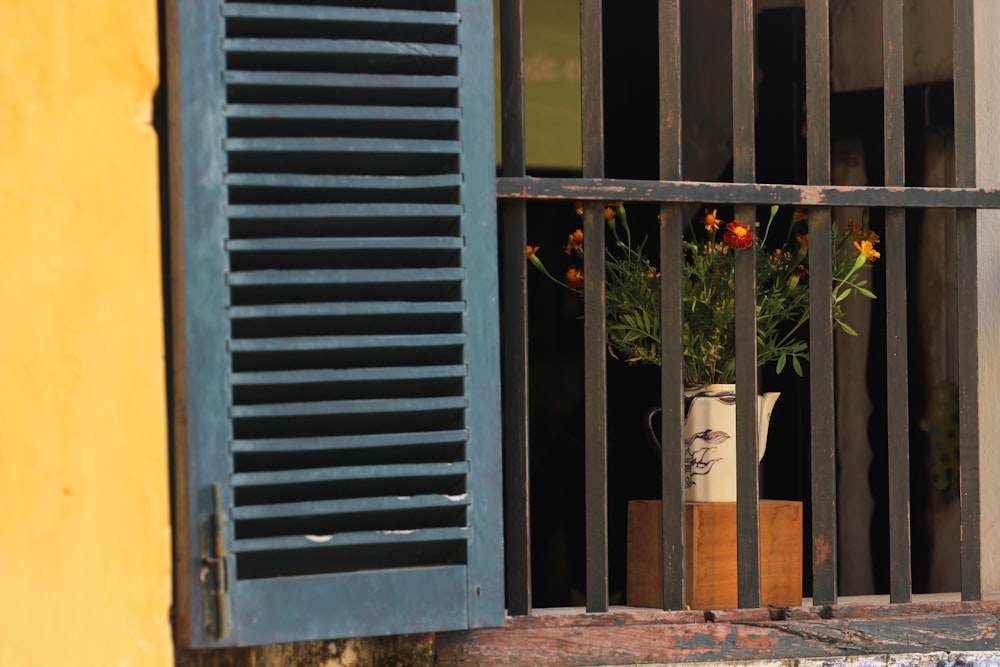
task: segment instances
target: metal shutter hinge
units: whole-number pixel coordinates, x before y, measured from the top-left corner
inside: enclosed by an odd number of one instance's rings
[[[228,562],[225,539],[225,517],[222,508],[220,483],[215,483],[212,487],[212,500],[213,506],[211,514],[202,521],[201,542],[200,580],[202,591],[202,604],[203,632],[209,638],[218,640],[228,636],[230,623],[229,616],[229,579]]]

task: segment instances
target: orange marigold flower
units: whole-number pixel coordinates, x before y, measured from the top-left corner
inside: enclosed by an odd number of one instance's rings
[[[733,250],[746,248],[752,245],[754,236],[749,226],[744,224],[734,221],[726,225],[727,232],[724,235],[724,239]]]
[[[853,243],[858,255],[862,255],[869,261],[873,262],[881,256],[879,252],[875,250],[871,241],[867,240],[860,240]]]
[[[795,235],[798,242],[803,248],[808,249],[809,245],[809,237],[807,233],[803,234],[797,233]]]
[[[615,217],[618,210],[622,205],[622,202],[607,202],[605,205],[604,214],[605,220],[610,220]]]
[[[582,229],[577,229],[569,235],[567,244],[563,247],[564,253],[569,254],[575,250],[581,249],[583,246],[583,234]]]
[[[713,209],[709,212],[706,208],[706,214],[704,224],[707,231],[713,232],[717,230],[722,221],[717,216],[717,209]]]
[[[539,246],[528,245],[526,248],[526,255],[529,260],[536,260],[535,253],[539,250]]]
[[[808,217],[808,212],[807,208],[799,206],[795,208],[793,214],[792,220],[793,224],[799,222],[806,220]]]
[[[873,245],[880,242],[880,237],[876,232],[870,229],[866,229],[862,228],[861,224],[851,219],[848,222],[848,227],[851,234],[860,241],[868,241]]]
[[[576,266],[570,266],[566,273],[567,286],[572,289],[582,288],[583,284],[583,277],[580,268]]]

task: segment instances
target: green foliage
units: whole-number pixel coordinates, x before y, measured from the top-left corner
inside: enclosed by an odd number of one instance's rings
[[[758,367],[773,363],[780,374],[789,363],[800,377],[803,372],[802,361],[808,361],[807,324],[810,315],[809,296],[808,240],[805,234],[796,234],[794,224],[782,246],[771,252],[760,251],[752,230],[759,227],[732,222],[724,226],[715,216],[715,211],[705,212],[703,230],[691,227],[683,244],[685,259],[682,272],[684,375],[686,384],[732,383],[735,379],[735,256],[742,252],[756,252],[757,301],[756,306]],[[660,310],[660,274],[645,252],[644,242],[633,243],[624,207],[621,203],[609,203],[604,211],[614,242],[606,257],[606,286],[607,338],[610,354],[631,364],[661,364]],[[833,324],[852,336],[857,334],[844,320],[843,301],[854,294],[875,298],[858,271],[880,255],[874,249],[878,236],[853,220],[847,230],[832,230],[833,278],[832,306]],[[582,295],[582,287],[564,282],[552,276],[536,253],[537,247],[529,247],[529,260],[549,278]],[[577,229],[564,250],[582,257],[582,235]],[[758,245],[765,248],[778,207],[773,207]],[[795,224],[804,225],[804,211],[796,211]]]

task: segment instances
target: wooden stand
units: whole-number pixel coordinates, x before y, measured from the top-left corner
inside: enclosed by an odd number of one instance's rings
[[[736,503],[686,503],[685,564],[687,605],[693,609],[728,609],[737,608]],[[759,505],[760,537],[761,606],[800,606],[802,599],[802,503],[795,501],[761,500]],[[631,606],[662,608],[662,547],[661,500],[632,500],[628,507],[626,603]]]

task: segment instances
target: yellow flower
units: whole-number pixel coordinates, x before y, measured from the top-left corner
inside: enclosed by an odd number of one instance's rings
[[[535,246],[527,245],[526,250],[527,258],[532,261],[536,260],[535,253],[539,250],[539,246]]]
[[[650,279],[659,278],[661,274],[657,271],[655,271],[651,268],[646,271],[642,273],[642,277],[646,279]]]
[[[860,240],[853,243],[858,255],[863,256],[869,261],[875,262],[874,261],[881,256],[879,252],[875,250],[872,241],[868,240]]]
[[[704,222],[706,230],[712,232],[716,231],[722,222],[717,216],[717,209],[712,209],[710,213],[707,208],[706,211],[705,222]]]
[[[562,248],[566,254],[571,254],[572,251],[582,249],[583,245],[583,234],[582,229],[577,229],[569,235],[567,244]]]

